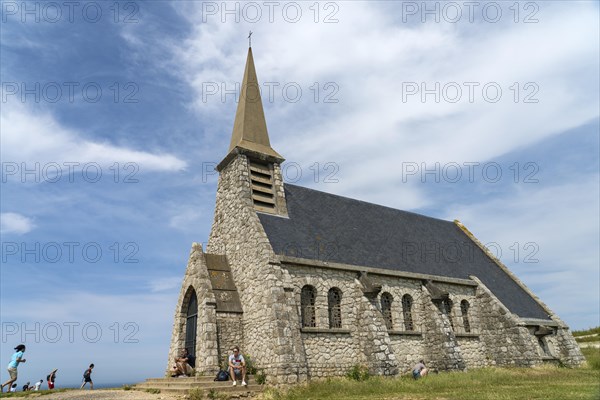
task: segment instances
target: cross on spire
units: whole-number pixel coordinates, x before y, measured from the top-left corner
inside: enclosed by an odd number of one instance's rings
[[[249,38],[249,47],[251,47],[251,35],[254,33],[251,31],[249,31],[248,40]]]

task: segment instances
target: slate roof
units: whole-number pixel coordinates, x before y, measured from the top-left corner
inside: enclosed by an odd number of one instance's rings
[[[544,309],[487,256],[463,231],[452,222],[446,221],[293,185],[284,184],[289,218],[266,214],[258,213],[259,218],[274,249],[277,254],[331,262],[466,279],[471,275],[477,276],[498,298],[510,311],[524,318],[550,319]]]

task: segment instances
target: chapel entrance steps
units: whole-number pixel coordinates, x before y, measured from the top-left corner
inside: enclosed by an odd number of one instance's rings
[[[157,389],[165,393],[187,394],[191,389],[198,389],[203,391],[206,397],[211,391],[225,394],[232,398],[251,398],[264,390],[264,386],[256,384],[256,383],[251,375],[247,377],[248,386],[242,386],[240,381],[237,382],[237,386],[232,386],[233,381],[214,381],[214,377],[210,376],[187,377],[169,378],[150,378],[143,382],[134,385],[132,389],[142,391],[149,389]]]

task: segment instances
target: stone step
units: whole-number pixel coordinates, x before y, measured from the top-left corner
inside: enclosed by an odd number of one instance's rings
[[[166,378],[149,378],[144,382],[180,382],[184,383],[193,382],[218,382],[214,380],[214,376],[197,376],[195,377],[182,377],[170,378],[172,377]],[[254,380],[253,375],[247,375],[245,380],[249,383]]]
[[[199,389],[204,391],[208,391],[212,390],[220,392],[239,392],[237,391],[243,392],[248,391],[255,392],[259,392],[263,390],[263,386],[257,385],[249,385],[245,387],[239,384],[235,387],[230,384],[228,385],[175,385],[163,386],[147,384],[141,383],[143,384],[138,384],[133,388],[140,390],[153,389],[157,389],[163,391],[169,391],[186,392],[193,389]]]
[[[171,387],[180,388],[218,388],[232,386],[232,382],[223,382],[191,382],[187,383],[169,382],[143,382],[136,385],[137,387],[152,388],[167,388]],[[248,386],[256,387],[254,386],[260,386],[250,382]],[[241,387],[241,383],[239,381],[237,385]]]
[[[184,394],[193,389],[199,389],[206,393],[211,391],[239,395],[242,397],[251,395],[263,391],[264,387],[251,382],[252,375],[247,377],[248,386],[242,386],[240,381],[236,386],[232,386],[232,381],[214,381],[214,377],[210,376],[201,376],[199,377],[167,378],[150,378],[145,381],[133,386],[133,389],[143,391],[149,389],[156,389],[166,393],[177,393]]]

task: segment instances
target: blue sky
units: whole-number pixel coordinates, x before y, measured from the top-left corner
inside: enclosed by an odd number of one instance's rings
[[[228,148],[236,105],[235,89],[242,77],[250,30],[254,31],[252,43],[272,147],[286,158],[284,170],[287,182],[450,220],[459,219],[575,330],[599,325],[599,79],[598,6],[596,2],[565,2],[479,3],[470,11],[463,3],[411,2],[281,2],[272,9],[263,3],[209,2],[80,2],[71,10],[61,3],[3,1],[1,26],[2,234],[1,300],[2,324],[1,359],[7,362],[15,344],[26,341],[28,362],[20,367],[21,380],[35,381],[59,367],[58,385],[76,383],[89,362],[97,364],[95,382],[134,382],[161,374],[165,366],[174,308],[191,243],[207,241],[213,215],[217,179],[211,168],[222,159]]]

